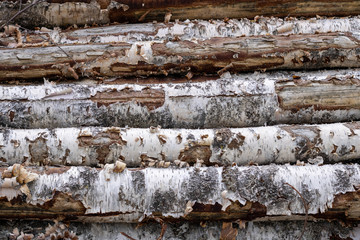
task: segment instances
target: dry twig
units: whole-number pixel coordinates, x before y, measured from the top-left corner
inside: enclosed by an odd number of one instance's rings
[[[290,184],[286,182],[283,184],[285,184],[289,185],[292,189],[296,191],[299,196],[301,197],[305,210],[306,215],[305,218],[303,228],[301,233],[299,237],[299,240],[301,240],[303,236],[307,226],[308,212],[308,208],[307,204],[305,200],[301,194],[295,187]]]

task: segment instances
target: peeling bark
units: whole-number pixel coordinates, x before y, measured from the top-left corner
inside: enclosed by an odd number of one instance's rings
[[[122,233],[124,233],[135,239],[142,239],[157,240],[160,234],[161,227],[158,223],[150,222],[140,225],[136,224],[118,223],[79,223],[73,222],[69,224],[65,224],[61,222],[56,223],[47,221],[6,221],[0,222],[0,237],[6,239],[10,236],[15,236],[14,229],[19,231],[19,236],[22,232],[28,235],[32,234],[37,240],[43,236],[48,237],[52,236],[57,237],[65,237],[73,234],[81,240],[96,239],[110,240],[117,239],[126,239]],[[303,222],[297,221],[289,222],[244,222],[244,226],[239,226],[238,222],[229,222],[238,232],[236,239],[240,240],[245,239],[254,240],[263,239],[276,240],[280,239],[289,240],[296,239],[300,234]],[[167,222],[167,228],[163,239],[196,239],[203,240],[220,238],[222,222],[202,222],[202,224],[189,222]],[[356,223],[353,227],[345,227],[336,222],[309,222],[303,239],[329,239],[333,238],[337,239],[357,239],[360,229]]]
[[[95,77],[99,76],[114,77],[149,76],[153,75],[164,76],[171,74],[184,76],[190,72],[195,75],[212,74],[221,74],[227,71],[234,72],[242,72],[258,70],[309,69],[360,67],[360,42],[355,33],[328,33],[326,34],[278,36],[250,37],[224,38],[213,38],[205,40],[191,41],[149,41],[133,43],[95,44],[62,46],[63,51],[57,47],[11,49],[2,49],[0,56],[0,80],[13,79],[25,79],[61,76],[66,78],[77,79],[84,76]],[[70,60],[63,50],[70,56]]]
[[[150,80],[135,79],[123,80],[113,79],[102,85],[97,85],[90,81],[79,84],[61,84],[57,85],[49,84],[34,86],[0,86],[0,126],[18,128],[48,128],[90,126],[100,126],[135,127],[146,128],[159,125],[165,128],[190,128],[249,127],[267,125],[297,123],[330,123],[334,122],[360,120],[360,107],[358,99],[360,95],[359,86],[360,75],[358,69],[353,70],[309,72],[297,72],[293,73],[283,72],[262,74],[224,75],[216,81],[203,81],[211,78],[196,79],[191,83],[183,80],[179,83],[173,83],[176,79],[169,79],[168,84],[142,84]],[[117,81],[129,84],[115,85]]]
[[[295,166],[274,166],[218,168],[158,169],[153,168],[126,170],[120,173],[113,173],[108,167],[102,170],[83,167],[59,168],[26,168],[27,172],[38,174],[38,179],[26,184],[30,191],[24,198],[16,185],[4,185],[9,177],[2,180],[2,190],[8,190],[1,192],[0,218],[17,218],[32,219],[55,218],[60,215],[65,219],[84,221],[135,222],[154,217],[160,217],[166,219],[207,220],[230,220],[235,219],[250,220],[254,219],[266,221],[275,220],[304,219],[305,210],[302,201],[298,194],[284,182],[291,184],[298,190],[308,204],[308,212],[311,219],[342,219],[347,221],[360,220],[359,203],[360,193],[354,189],[360,184],[360,169],[358,164],[353,165]],[[2,177],[7,177],[4,172],[2,168]]]
[[[190,40],[197,39],[202,40],[217,37],[239,37],[250,36],[273,35],[306,34],[314,34],[334,32],[351,32],[355,33],[360,32],[360,17],[353,17],[334,19],[312,19],[304,20],[292,19],[266,18],[260,17],[257,22],[246,19],[233,19],[225,21],[219,20],[208,21],[200,20],[170,23],[122,24],[100,27],[87,28],[83,29],[63,30],[56,28],[53,30],[42,28],[33,33],[29,32],[22,39],[23,43],[22,47],[48,46],[54,43],[61,44],[111,43],[116,42],[123,42],[134,43],[140,41],[149,41]],[[14,35],[9,35],[1,38],[2,45],[9,48],[17,46],[18,38]]]
[[[123,1],[99,0],[95,1],[85,0],[79,0],[77,1],[46,1],[38,4],[29,11],[16,18],[14,22],[23,25],[31,27],[42,26],[59,26],[93,24],[103,24],[115,22],[137,22],[164,21],[166,14],[171,13],[171,20],[176,19],[184,20],[189,19],[212,19],[235,18],[253,18],[258,15],[282,17],[293,17],[300,16],[315,17],[316,15],[329,16],[342,16],[357,15],[360,10],[358,2],[346,0],[336,1],[324,1],[320,0],[314,1],[297,1],[293,0],[289,1],[218,1],[211,0],[207,1],[133,1]],[[0,16],[14,15],[17,11],[18,5],[8,1],[2,1],[0,7]],[[26,7],[27,3],[22,5]]]
[[[360,122],[318,125],[287,125],[233,129],[226,128],[220,129],[188,130],[180,129],[176,130],[151,128],[147,129],[92,128],[75,128],[15,130],[7,129],[0,131],[0,156],[3,165],[11,165],[17,163],[24,163],[28,165],[65,165],[102,166],[107,163],[122,161],[129,167],[143,167],[147,166],[160,167],[178,166],[182,167],[191,166],[210,166],[216,164],[222,166],[257,164],[262,165],[273,163],[277,164],[292,163],[303,161],[314,164],[342,162],[360,159],[360,153],[358,144],[360,140]]]

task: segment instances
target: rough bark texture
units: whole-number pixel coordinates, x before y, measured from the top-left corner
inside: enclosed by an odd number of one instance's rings
[[[50,237],[52,236],[62,238],[72,235],[77,237],[81,240],[98,239],[111,239],[126,240],[130,239],[123,235],[124,233],[135,239],[142,239],[157,240],[161,233],[161,225],[153,221],[141,225],[122,223],[79,223],[73,222],[68,224],[45,221],[40,222],[34,221],[2,221],[0,224],[0,239],[7,239],[9,237],[20,236],[22,231],[24,237],[33,234],[36,240],[42,237]],[[291,240],[296,239],[300,236],[303,225],[303,221],[277,222],[241,222],[201,222],[166,222],[166,230],[163,239],[178,239],[184,240],[188,239],[207,240],[218,240],[222,234],[224,225],[230,224],[231,228],[237,231],[236,239],[241,240],[245,239],[250,240],[257,240],[261,239],[274,240]],[[345,239],[352,240],[358,239],[360,232],[360,228],[356,223],[351,227],[346,227],[337,222],[309,222],[303,239],[317,239],[321,240],[336,239]],[[14,234],[18,229],[19,235]]]
[[[185,76],[185,75],[221,74],[227,71],[234,72],[242,72],[258,70],[303,69],[339,68],[348,67],[360,67],[360,42],[357,34],[351,33],[326,33],[328,34],[277,36],[222,38],[213,38],[205,40],[191,41],[148,41],[131,44],[118,42],[113,44],[94,44],[62,46],[62,50],[57,47],[52,47],[13,49],[0,49],[0,80],[15,79],[25,79],[61,76],[67,78],[76,79],[86,76],[128,77],[135,76],[148,76],[152,75],[165,76],[172,74]],[[63,51],[70,55],[70,59]]]
[[[0,158],[3,165],[11,165],[17,163],[24,163],[28,165],[72,165],[99,166],[109,163],[114,163],[119,160],[125,162],[128,167],[138,167],[153,166],[160,167],[179,166],[183,167],[197,165],[201,166],[222,165],[274,164],[295,163],[299,160],[315,164],[331,163],[359,159],[360,125],[359,121],[352,123],[340,123],[324,125],[285,125],[269,127],[234,129],[225,128],[221,129],[187,130],[182,129],[176,130],[151,128],[147,129],[94,128],[69,128],[59,129],[13,130],[5,129],[0,132]]]
[[[238,219],[247,220],[287,220],[304,219],[306,209],[303,204],[302,198],[307,202],[309,218],[341,219],[351,221],[360,219],[359,204],[359,196],[360,171],[359,165],[289,166],[276,166],[216,168],[160,169],[152,168],[117,171],[115,164],[105,166],[102,170],[84,167],[38,168],[25,168],[19,165],[15,165],[7,170],[2,169],[1,195],[0,218],[51,219],[61,215],[63,219],[83,221],[110,222],[122,221],[135,222],[156,217],[167,219],[208,220]],[[288,184],[294,187],[301,193],[302,197],[292,188]]]
[[[235,18],[253,18],[258,15],[282,17],[289,17],[300,16],[315,17],[316,15],[329,16],[340,16],[357,15],[360,11],[359,3],[357,0],[325,1],[321,0],[313,1],[306,0],[298,1],[294,0],[268,1],[264,0],[258,1],[251,1],[247,0],[233,1],[224,0],[220,1],[211,0],[203,1],[198,0],[194,1],[132,1],[128,0],[124,1],[99,0],[95,1],[86,0],[70,1],[65,0],[55,1],[48,0],[37,4],[29,11],[21,15],[14,20],[18,24],[31,27],[42,26],[65,26],[75,24],[81,25],[88,24],[104,24],[114,22],[147,22],[155,20],[160,21],[164,21],[165,15],[171,13],[172,15],[171,19],[178,19],[182,20],[191,19],[212,19]],[[8,1],[2,1],[0,7],[0,16],[6,19],[16,13],[19,7],[18,5]],[[28,4],[23,4],[24,8]]]
[[[359,85],[360,76],[358,69],[353,70],[309,72],[282,72],[262,74],[251,74],[235,75],[225,74],[217,81],[203,81],[210,78],[202,78],[189,82],[183,80],[179,83],[173,83],[174,79],[167,80],[168,84],[156,84],[142,85],[150,80],[139,79],[135,80],[112,79],[101,86],[89,81],[78,84],[62,84],[58,85],[48,84],[36,86],[0,86],[0,123],[1,127],[26,128],[47,128],[87,126],[147,127],[160,125],[164,128],[200,128],[243,127],[293,123],[329,123],[343,121],[360,120]],[[114,85],[117,83],[125,83],[124,85]],[[126,83],[137,82],[137,84],[126,84]],[[158,78],[157,82],[165,81]]]
[[[22,47],[33,46],[59,44],[73,44],[102,43],[123,42],[134,43],[140,41],[185,40],[189,40],[198,39],[202,40],[217,37],[236,37],[270,35],[309,34],[313,34],[333,32],[351,32],[355,33],[360,32],[360,21],[359,17],[352,17],[336,19],[310,19],[306,20],[273,18],[260,17],[257,21],[252,21],[247,19],[216,20],[210,21],[198,20],[170,23],[123,24],[108,26],[87,28],[68,30],[63,30],[56,28],[52,30],[44,28],[33,32],[27,32],[26,37],[23,35],[22,40],[23,42]],[[4,36],[1,39],[2,45],[6,47],[13,48],[18,46],[18,41],[15,35]],[[26,31],[20,28],[21,31],[25,33]]]

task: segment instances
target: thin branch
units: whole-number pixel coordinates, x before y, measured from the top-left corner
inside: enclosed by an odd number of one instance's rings
[[[121,232],[119,233],[131,240],[137,240],[135,239],[123,232]]]
[[[160,235],[157,239],[157,240],[161,240],[163,237],[167,228],[167,226],[164,221],[160,218],[156,217],[153,217],[153,219],[154,219],[161,224],[162,227]]]
[[[49,39],[47,39],[44,37],[40,35],[39,36],[43,39],[47,41],[47,40],[52,44],[56,46],[71,60],[76,64],[77,64],[77,61],[71,56],[62,48],[56,43],[51,40],[50,33],[49,35]],[[30,32],[36,33],[38,32],[25,28],[20,26],[19,28],[23,29]]]
[[[18,16],[32,7],[43,0],[35,0],[35,1],[21,10],[20,10],[9,19],[2,25],[1,25],[0,29],[1,29],[8,24],[14,19]]]
[[[286,182],[283,184],[285,184],[289,185],[292,189],[296,191],[299,196],[301,197],[305,210],[306,215],[305,218],[303,227],[300,237],[299,235],[299,240],[301,240],[305,232],[307,226],[308,214],[308,209],[307,204],[305,200],[301,194],[295,187],[290,184]]]

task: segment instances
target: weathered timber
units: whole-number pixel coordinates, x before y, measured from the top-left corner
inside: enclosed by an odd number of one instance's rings
[[[22,231],[24,238],[32,234],[35,239],[39,239],[53,236],[61,239],[72,236],[76,236],[81,240],[95,239],[110,240],[119,239],[126,240],[125,234],[135,239],[143,239],[156,240],[161,235],[162,225],[153,220],[143,224],[115,223],[80,223],[74,222],[68,223],[45,221],[0,221],[0,238],[8,239],[8,238],[21,236]],[[212,240],[219,239],[225,232],[233,232],[234,239],[243,240],[243,239],[254,240],[264,239],[273,240],[289,240],[298,239],[301,233],[303,221],[275,222],[247,222],[243,221],[227,222],[217,222],[203,221],[200,226],[199,222],[165,222],[166,230],[163,239],[185,239]],[[358,224],[351,226],[343,226],[337,222],[321,222],[308,222],[305,234],[303,239],[347,239],[349,240],[358,239],[360,228]],[[19,233],[18,235],[16,229]]]
[[[124,0],[120,1],[102,0],[93,1],[87,0],[79,0],[75,1],[63,0],[57,1],[50,0],[42,2],[40,1],[27,11],[15,18],[13,22],[29,27],[46,26],[66,26],[75,24],[79,25],[104,24],[115,22],[147,22],[156,20],[163,22],[166,15],[171,16],[170,20],[177,19],[183,20],[190,19],[212,19],[235,18],[253,18],[258,15],[282,17],[295,16],[300,16],[315,17],[316,14],[326,16],[339,16],[358,15],[360,11],[359,2],[358,0],[323,1],[323,0],[310,1],[306,0],[289,0],[276,1],[272,0],[252,1],[247,0],[231,1],[227,0],[217,1],[213,0],[203,1],[136,1]],[[18,2],[4,1],[0,1],[0,20],[5,21],[18,12],[19,7]],[[31,2],[22,4],[23,8],[28,6]]]
[[[288,166],[273,165],[269,166],[235,167],[227,168],[217,167],[178,169],[159,169],[155,168],[129,169],[119,172],[115,164],[108,164],[103,170],[85,167],[36,168],[24,167],[17,165],[1,170],[2,178],[0,192],[0,218],[45,219],[52,219],[60,216],[64,219],[81,221],[112,222],[120,221],[135,222],[155,217],[167,219],[206,220],[230,220],[234,219],[251,220],[297,220],[304,219],[306,211],[302,198],[307,202],[309,219],[341,219],[345,221],[360,220],[359,201],[360,169],[359,165]],[[289,184],[300,192],[302,197],[292,188]]]
[[[50,84],[26,86],[0,86],[0,123],[1,127],[24,128],[55,128],[84,126],[123,127],[127,126],[141,128],[155,127],[159,125],[163,128],[191,128],[250,127],[267,125],[301,123],[330,123],[344,121],[360,120],[360,104],[358,100],[360,95],[359,81],[360,77],[358,69],[351,70],[308,72],[279,72],[236,75],[224,74],[218,81],[203,81],[211,78],[194,78],[193,83],[186,80],[179,83],[172,83],[173,79],[169,78],[166,84],[142,84],[153,80],[145,79],[112,79],[101,86],[89,81],[79,84],[62,84],[56,85]],[[166,79],[156,79],[157,83]],[[125,83],[119,86],[114,83]]]
[[[326,33],[318,34],[281,36],[229,37],[192,41],[148,41],[132,43],[120,42],[109,44],[94,44],[61,46],[62,50],[57,47],[40,47],[16,49],[0,49],[0,80],[15,79],[26,79],[61,76],[66,78],[77,79],[84,77],[114,77],[148,76],[187,75],[190,79],[192,75],[221,74],[227,71],[234,72],[242,72],[258,70],[303,69],[341,68],[360,67],[360,41],[357,34],[351,33]]]
[[[259,18],[257,22],[246,19],[232,19],[227,21],[219,20],[208,21],[200,20],[196,20],[183,22],[167,23],[126,24],[121,24],[109,26],[87,28],[83,29],[63,30],[56,28],[52,30],[44,28],[31,32],[20,29],[24,33],[21,39],[22,43],[21,47],[48,46],[54,43],[61,44],[113,43],[114,42],[124,42],[133,43],[141,41],[183,40],[192,40],[197,39],[202,40],[217,37],[236,37],[270,35],[308,34],[312,34],[334,32],[345,32],[360,33],[360,17],[349,17],[347,18],[315,19],[302,20],[294,19],[266,18]],[[18,40],[15,34],[3,34],[1,40],[1,44],[5,47],[13,48],[18,46]]]
[[[179,129],[162,129],[152,128],[148,129],[90,128],[34,129],[27,130],[5,129],[0,129],[0,159],[3,165],[11,165],[17,163],[23,163],[27,165],[65,165],[102,166],[107,163],[122,161],[129,167],[142,167],[149,166],[160,167],[179,166],[183,167],[196,165],[200,166],[219,165],[223,166],[257,164],[261,165],[275,163],[275,164],[294,163],[298,161],[303,161],[315,164],[332,163],[360,159],[359,143],[360,139],[360,121],[350,123],[343,123],[316,125],[286,125],[250,128],[189,130]]]

